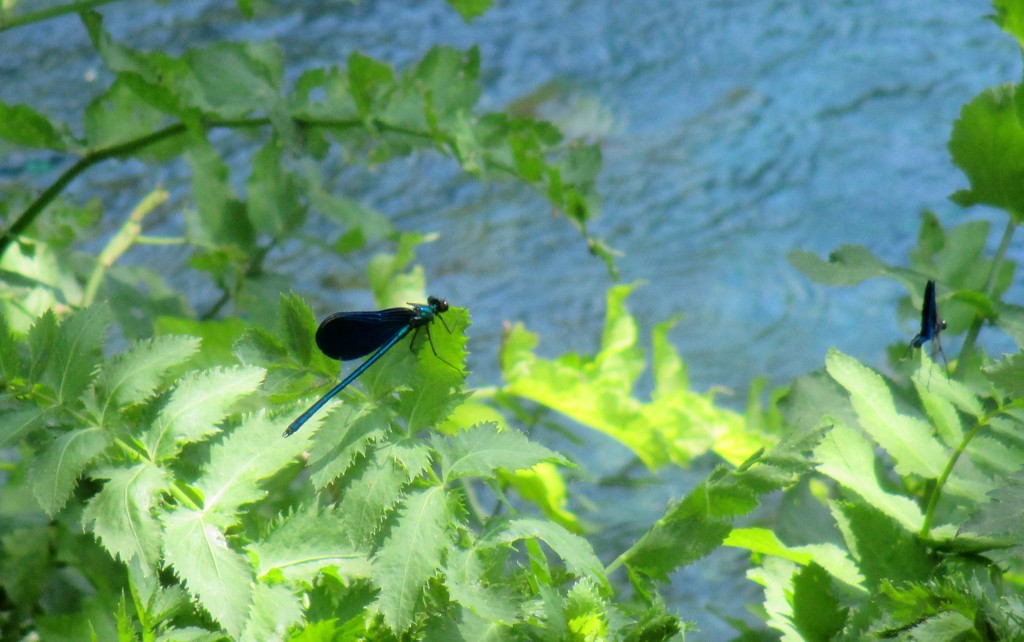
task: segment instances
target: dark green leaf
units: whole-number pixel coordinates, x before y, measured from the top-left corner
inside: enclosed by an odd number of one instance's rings
[[[67,127],[62,124],[55,124],[48,118],[26,105],[10,105],[0,101],[0,136],[16,144],[28,147],[43,148],[64,151],[70,149],[70,137]]]
[[[358,52],[354,52],[349,57],[348,64],[351,94],[360,115],[364,118],[369,117],[383,97],[393,90],[394,84],[394,76],[390,67]]]
[[[847,618],[847,609],[841,607],[829,574],[815,563],[811,563],[796,574],[793,579],[793,623],[806,640],[830,640],[842,630]]]
[[[274,137],[253,156],[253,168],[247,184],[249,199],[249,215],[256,230],[274,237],[279,237],[298,228],[304,221],[306,209],[299,201],[300,187],[295,176],[283,166],[281,142]]]

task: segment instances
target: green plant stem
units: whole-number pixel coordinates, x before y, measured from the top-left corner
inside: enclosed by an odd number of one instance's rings
[[[999,245],[993,257],[991,269],[986,283],[984,293],[991,298],[994,291],[996,278],[1000,267],[1004,260],[1014,233],[1016,225],[1010,217],[1005,228]],[[966,334],[953,374],[958,374],[962,363],[969,361],[974,351],[978,336],[985,319],[976,315]]]
[[[928,537],[936,508],[944,486],[957,462],[969,444],[985,426],[989,425],[993,418],[1012,409],[1024,407],[1024,399],[1020,399],[999,408],[981,417],[976,424],[964,437],[953,453],[936,482],[929,499],[925,513],[923,523],[919,534],[923,537]]]
[[[81,302],[82,307],[87,307],[93,303],[103,278],[108,270],[138,239],[142,230],[142,220],[157,207],[166,201],[169,196],[168,191],[161,189],[156,189],[149,194],[136,206],[120,229],[110,240],[99,254],[96,265],[88,280]]]
[[[65,15],[83,12],[107,4],[119,1],[120,0],[80,0],[73,2],[19,15],[6,16],[0,11],[0,32]]]
[[[88,152],[63,173],[30,204],[0,236],[0,255],[4,254],[11,243],[27,229],[50,203],[76,178],[87,169],[109,159],[136,154],[156,144],[186,133],[188,129],[185,123],[178,122],[144,136]],[[341,119],[305,118],[297,117],[292,120],[298,128],[354,129],[366,127],[365,121],[349,118]],[[267,116],[243,119],[210,120],[202,126],[207,131],[220,128],[243,129],[270,126],[271,122]],[[420,132],[390,125],[381,121],[374,121],[373,128],[377,131],[414,136],[428,141],[432,139],[428,132]]]
[[[186,132],[186,126],[182,123],[177,123],[142,137],[93,151],[85,155],[63,173],[20,214],[0,238],[0,255],[4,254],[11,243],[27,229],[47,206],[80,174],[90,167],[106,160],[140,151],[150,146]]]

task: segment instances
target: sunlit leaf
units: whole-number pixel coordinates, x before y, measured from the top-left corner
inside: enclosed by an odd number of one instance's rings
[[[66,432],[46,446],[40,455],[36,457],[29,471],[29,480],[34,494],[40,505],[48,515],[53,516],[63,507],[85,469],[107,446],[113,438],[99,427],[83,427]]]
[[[820,462],[818,470],[860,496],[868,503],[903,526],[908,531],[915,532],[921,527],[923,516],[919,507],[908,498],[886,492],[879,484],[875,470],[875,459],[871,444],[854,431],[840,424],[835,424],[815,450],[815,455]]]
[[[438,570],[445,550],[451,546],[447,530],[448,514],[446,493],[442,487],[435,486],[409,495],[399,512],[398,521],[373,561],[374,581],[381,589],[376,603],[387,624],[396,632],[405,631],[413,622],[415,609],[431,576]]]
[[[953,127],[949,147],[954,162],[967,176],[970,187],[956,192],[951,198],[961,206],[984,204],[1002,209],[1019,223],[1024,212],[1024,130],[1019,116],[1024,110],[1018,103],[1021,99],[1021,87],[1006,84],[985,90],[963,108]]]

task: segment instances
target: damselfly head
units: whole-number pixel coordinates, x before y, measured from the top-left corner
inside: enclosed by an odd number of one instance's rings
[[[428,305],[439,313],[445,312],[449,310],[449,305],[447,301],[443,299],[433,296],[428,296]]]

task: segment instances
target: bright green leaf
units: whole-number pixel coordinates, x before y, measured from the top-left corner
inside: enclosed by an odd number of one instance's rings
[[[246,557],[230,548],[221,526],[210,521],[204,513],[181,508],[164,517],[165,533],[164,546],[166,560],[201,606],[234,637],[240,633],[248,618],[253,592],[253,572]]]
[[[98,471],[94,477],[108,479],[101,491],[90,499],[82,515],[83,525],[93,531],[104,546],[113,556],[126,563],[136,560],[141,561],[141,567],[147,575],[156,570],[161,550],[161,527],[152,513],[152,509],[159,499],[159,494],[167,488],[169,480],[165,471],[150,463],[143,463],[127,468],[110,468]]]
[[[139,342],[103,366],[96,381],[99,398],[105,401],[104,408],[112,406],[118,408],[143,402],[153,394],[164,380],[168,370],[189,360],[199,348],[200,340],[195,337],[167,335]]]
[[[29,479],[34,495],[43,509],[52,518],[64,505],[74,488],[78,479],[90,462],[104,450],[113,438],[107,433],[98,427],[84,427],[66,432],[45,447],[42,453],[36,457],[29,471]]]
[[[301,453],[308,445],[303,433],[288,439],[280,439],[280,425],[267,417],[264,410],[248,416],[221,441],[211,448],[209,459],[195,485],[201,492],[204,499],[204,510],[207,515],[233,515],[239,507],[262,498],[267,493],[259,486],[260,481],[276,473]]]
[[[965,207],[977,204],[984,204],[1005,210],[1019,224],[1024,216],[1024,132],[1019,115],[1024,109],[1019,104],[1022,88],[1004,84],[984,91],[963,107],[959,117],[954,124],[949,144],[949,149],[954,162],[967,176],[971,188],[957,191],[952,197],[955,202]]]
[[[541,360],[532,352],[537,340],[517,326],[506,338],[501,360],[508,392],[530,399],[556,410],[583,424],[616,438],[632,450],[652,469],[672,461],[682,465],[711,449],[730,462],[738,464],[759,448],[769,444],[765,437],[746,430],[742,416],[715,404],[713,395],[696,393],[685,388],[685,376],[681,367],[673,364],[678,358],[664,339],[667,326],[659,328],[655,335],[655,346],[669,353],[656,356],[658,387],[651,402],[644,402],[632,396],[632,390],[645,365],[643,351],[636,346],[637,328],[623,301],[634,286],[618,286],[609,291],[607,313],[601,351],[594,358],[570,354],[551,361]]]
[[[402,632],[412,625],[418,604],[428,581],[439,569],[444,552],[452,545],[446,530],[449,517],[446,494],[442,487],[434,486],[409,495],[403,503],[395,526],[373,560],[374,582],[381,588],[376,604],[388,625],[396,632]]]
[[[834,479],[844,487],[856,493],[872,506],[899,523],[908,531],[917,532],[923,523],[923,516],[919,507],[909,498],[884,492],[878,481],[875,470],[875,457],[871,444],[854,431],[837,423],[825,436],[813,453],[820,462],[818,468],[820,472]]]
[[[218,423],[223,419],[234,402],[256,390],[263,378],[265,372],[260,368],[246,367],[229,369],[215,369],[194,373],[182,378],[150,428],[142,438],[152,460],[157,460],[172,457],[178,450],[181,444],[198,440],[216,431]]]
[[[844,550],[833,544],[816,544],[800,546],[788,546],[779,540],[777,535],[770,530],[762,528],[735,528],[726,538],[722,545],[742,548],[758,554],[776,556],[806,566],[813,563],[825,570],[834,577],[851,587],[864,591],[863,578],[855,563]]]
[[[902,475],[916,474],[931,479],[938,478],[948,457],[944,448],[933,436],[931,427],[921,420],[901,414],[896,410],[891,391],[881,376],[850,357],[832,348],[826,358],[826,368],[829,374],[848,391],[861,425],[895,460],[897,472]]]
[[[77,402],[81,393],[91,381],[95,370],[100,363],[102,343],[113,321],[109,307],[102,303],[91,307],[75,311],[62,323],[57,336],[56,349],[46,380],[53,386],[57,393],[59,403],[66,404]]]
[[[568,531],[556,524],[532,518],[514,518],[509,520],[500,528],[493,531],[479,541],[479,547],[510,543],[522,540],[540,540],[562,559],[569,571],[580,577],[587,577],[593,580],[606,592],[609,586],[603,565],[595,554],[591,545],[587,540]]]
[[[440,457],[441,470],[445,481],[450,482],[463,477],[493,477],[499,468],[511,472],[528,469],[542,462],[556,462],[566,466],[569,462],[558,454],[530,441],[522,434],[513,430],[499,432],[493,425],[483,424],[461,432],[450,438],[435,437],[432,442]]]
[[[334,575],[352,580],[371,577],[371,567],[367,554],[348,541],[348,528],[345,522],[346,516],[336,508],[318,508],[311,504],[286,517],[265,537],[249,545],[249,549],[258,561],[257,576],[264,579],[268,574],[279,575],[289,580],[311,585],[325,569],[334,569]]]

